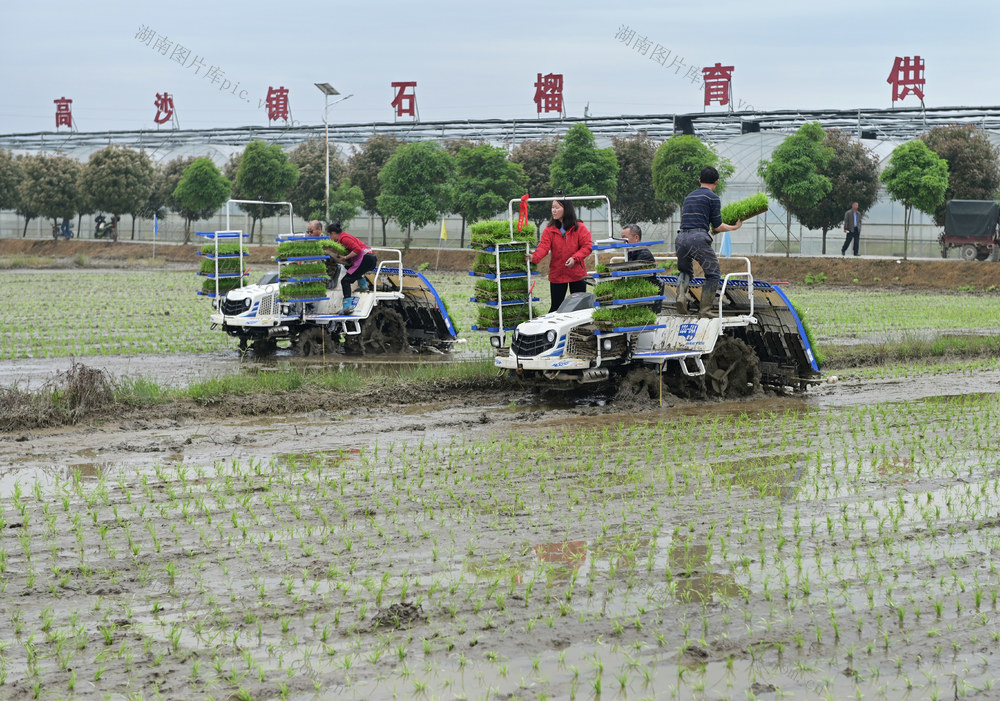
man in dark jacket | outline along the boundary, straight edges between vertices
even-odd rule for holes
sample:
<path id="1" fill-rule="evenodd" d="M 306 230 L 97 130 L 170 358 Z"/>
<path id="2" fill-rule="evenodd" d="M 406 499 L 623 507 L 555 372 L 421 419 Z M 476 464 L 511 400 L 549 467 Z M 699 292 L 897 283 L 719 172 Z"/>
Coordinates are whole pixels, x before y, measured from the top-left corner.
<path id="1" fill-rule="evenodd" d="M 846 239 L 842 248 L 842 256 L 846 254 L 846 251 L 851 244 L 853 238 L 853 254 L 855 257 L 859 255 L 859 244 L 862 214 L 858 211 L 858 202 L 853 202 L 851 208 L 845 213 L 844 224 L 844 230 L 846 234 Z"/>
<path id="2" fill-rule="evenodd" d="M 655 264 L 655 259 L 652 253 L 649 249 L 644 247 L 640 248 L 636 247 L 627 249 L 626 260 L 629 262 L 647 262 L 651 264 Z M 629 224 L 622 229 L 622 237 L 625 242 L 631 244 L 636 244 L 641 242 L 642 236 L 642 231 L 638 224 Z"/>

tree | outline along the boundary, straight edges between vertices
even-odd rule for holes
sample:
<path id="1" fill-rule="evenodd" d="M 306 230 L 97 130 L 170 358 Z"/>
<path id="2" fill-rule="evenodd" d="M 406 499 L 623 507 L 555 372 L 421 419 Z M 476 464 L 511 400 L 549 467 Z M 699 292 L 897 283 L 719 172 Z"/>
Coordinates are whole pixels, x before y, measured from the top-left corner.
<path id="1" fill-rule="evenodd" d="M 111 145 L 91 155 L 84 169 L 83 182 L 95 210 L 109 212 L 116 217 L 126 213 L 132 214 L 132 239 L 135 234 L 135 216 L 147 202 L 153 189 L 154 168 L 148 154 L 123 147 Z"/>
<path id="2" fill-rule="evenodd" d="M 242 199 L 269 202 L 282 202 L 287 200 L 289 193 L 295 186 L 299 178 L 298 167 L 289 161 L 288 155 L 276 144 L 269 145 L 262 141 L 257 140 L 250 143 L 244 150 L 240 159 L 235 181 L 242 195 Z M 284 208 L 279 205 L 258 205 L 240 205 L 251 217 L 251 228 L 249 240 L 252 244 L 257 221 L 280 213 Z"/>
<path id="3" fill-rule="evenodd" d="M 376 203 L 379 210 L 396 221 L 406 232 L 404 250 L 409 250 L 413 225 L 418 228 L 436 220 L 439 215 L 446 212 L 451 198 L 450 184 L 454 160 L 437 143 L 425 141 L 407 144 L 399 147 L 379 173 L 381 192 Z"/>
<path id="4" fill-rule="evenodd" d="M 460 246 L 464 248 L 465 225 L 467 220 L 476 221 L 490 218 L 507 209 L 510 200 L 519 197 L 524 193 L 527 180 L 522 166 L 509 160 L 505 149 L 488 145 L 461 148 L 455 157 L 455 177 L 453 185 L 453 210 L 462 216 Z"/>
<path id="5" fill-rule="evenodd" d="M 655 142 L 644 132 L 640 132 L 630 137 L 612 137 L 612 145 L 620 168 L 614 210 L 622 224 L 643 222 L 658 223 L 666 221 L 672 210 L 663 202 L 656 198 L 652 176 L 652 165 L 657 149 Z"/>
<path id="6" fill-rule="evenodd" d="M 364 196 L 360 187 L 353 185 L 348 177 L 342 177 L 339 186 L 330 194 L 330 208 L 329 215 L 330 221 L 339 221 L 345 229 L 351 221 L 359 215 L 364 203 Z"/>
<path id="7" fill-rule="evenodd" d="M 879 187 L 878 170 L 879 158 L 845 131 L 831 130 L 826 132 L 823 144 L 833 150 L 833 155 L 826 167 L 819 172 L 831 181 L 831 190 L 814 207 L 799 214 L 799 221 L 809 229 L 822 229 L 822 253 L 826 255 L 827 234 L 829 230 L 838 229 L 842 226 L 845 212 L 853 201 L 859 202 L 859 212 L 864 213 L 876 202 Z"/>
<path id="8" fill-rule="evenodd" d="M 190 222 L 209 217 L 229 198 L 232 188 L 231 182 L 223 176 L 219 170 L 209 158 L 197 158 L 185 169 L 172 195 L 175 210 L 185 219 L 183 244 L 190 242 Z"/>
<path id="9" fill-rule="evenodd" d="M 949 177 L 947 162 L 931 150 L 924 141 L 918 139 L 896 146 L 890 157 L 889 164 L 880 176 L 892 200 L 901 202 L 904 206 L 904 243 L 903 258 L 907 259 L 908 230 L 914 208 L 931 215 L 945 200 Z"/>
<path id="10" fill-rule="evenodd" d="M 58 220 L 75 216 L 79 202 L 78 182 L 82 167 L 79 162 L 66 156 L 33 155 L 24 157 L 21 161 L 22 178 L 19 184 L 18 197 L 20 204 L 20 212 L 25 218 L 25 236 L 28 221 L 36 216 L 51 219 L 54 226 L 58 225 Z"/>
<path id="11" fill-rule="evenodd" d="M 172 195 L 184 171 L 197 157 L 180 157 L 166 163 L 159 163 L 154 170 L 153 188 L 149 198 L 141 213 L 142 218 L 151 219 L 155 216 L 162 221 L 167 215 L 173 201 Z"/>
<path id="12" fill-rule="evenodd" d="M 734 171 L 733 165 L 726 159 L 719 156 L 712 146 L 704 143 L 694 135 L 675 135 L 659 146 L 653 159 L 651 171 L 655 196 L 665 208 L 667 216 L 671 216 L 683 202 L 687 195 L 699 187 L 699 178 L 701 170 L 708 166 L 715 167 L 721 176 L 715 193 L 720 194 L 725 190 L 726 181 Z"/>
<path id="13" fill-rule="evenodd" d="M 550 184 L 554 190 L 563 190 L 566 195 L 607 195 L 613 203 L 617 192 L 617 176 L 620 169 L 613 148 L 598 149 L 592 132 L 583 124 L 574 124 L 567 132 L 559 146 L 550 168 Z"/>
<path id="14" fill-rule="evenodd" d="M 919 137 L 930 149 L 948 163 L 948 184 L 943 202 L 934 210 L 934 222 L 942 227 L 945 222 L 945 203 L 950 199 L 994 200 L 1000 197 L 1000 161 L 998 157 L 1000 150 L 994 146 L 983 129 L 971 124 L 961 125 L 948 125 L 936 127 Z"/>
<path id="15" fill-rule="evenodd" d="M 355 152 L 348 160 L 347 171 L 352 183 L 361 188 L 364 198 L 364 209 L 370 213 L 379 217 L 382 224 L 382 245 L 387 246 L 387 237 L 386 226 L 389 216 L 380 209 L 378 201 L 382 186 L 379 177 L 379 173 L 403 142 L 390 135 L 377 135 L 372 137 L 362 145 L 361 149 Z"/>
<path id="16" fill-rule="evenodd" d="M 292 204 L 295 212 L 306 219 L 333 220 L 337 218 L 323 211 L 326 203 L 325 187 L 326 183 L 326 142 L 318 139 L 310 139 L 296 147 L 289 155 L 289 161 L 299 167 L 299 179 L 288 195 L 288 199 Z M 329 169 L 329 181 L 333 190 L 346 174 L 346 167 L 337 154 L 336 149 L 331 146 Z"/>
<path id="17" fill-rule="evenodd" d="M 818 204 L 832 189 L 830 178 L 823 174 L 833 156 L 833 149 L 824 144 L 825 132 L 819 123 L 811 122 L 802 125 L 796 132 L 785 139 L 772 153 L 771 159 L 762 160 L 758 168 L 758 174 L 763 178 L 767 191 L 779 201 L 786 210 L 786 256 L 790 255 L 790 232 L 792 215 L 799 218 Z"/>
<path id="18" fill-rule="evenodd" d="M 508 160 L 521 165 L 527 179 L 527 192 L 533 197 L 549 197 L 554 195 L 551 185 L 551 165 L 558 151 L 559 145 L 559 138 L 523 141 L 513 149 Z M 550 206 L 542 201 L 529 204 L 529 216 L 540 231 L 543 223 L 550 218 Z"/>
<path id="19" fill-rule="evenodd" d="M 0 150 L 0 210 L 9 209 L 16 209 L 18 205 L 18 187 L 22 177 L 21 164 L 8 150 Z"/>

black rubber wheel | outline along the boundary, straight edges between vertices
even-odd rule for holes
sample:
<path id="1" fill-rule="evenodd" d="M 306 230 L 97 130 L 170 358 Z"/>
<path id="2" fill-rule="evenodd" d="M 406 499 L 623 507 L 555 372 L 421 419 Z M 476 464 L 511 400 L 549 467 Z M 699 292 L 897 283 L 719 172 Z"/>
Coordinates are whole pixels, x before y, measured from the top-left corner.
<path id="1" fill-rule="evenodd" d="M 360 322 L 361 328 L 361 334 L 352 336 L 346 336 L 345 345 L 345 351 L 353 353 L 367 354 L 402 353 L 409 348 L 406 328 L 403 318 L 397 311 L 383 307 L 374 309 L 370 317 Z"/>
<path id="2" fill-rule="evenodd" d="M 970 262 L 976 260 L 978 253 L 977 247 L 971 244 L 967 244 L 962 246 L 960 250 L 962 259 L 965 261 Z"/>
<path id="3" fill-rule="evenodd" d="M 253 341 L 251 347 L 254 353 L 258 357 L 266 357 L 274 354 L 277 348 L 277 342 L 273 339 L 265 338 Z"/>
<path id="4" fill-rule="evenodd" d="M 720 336 L 713 351 L 705 363 L 706 387 L 713 396 L 724 398 L 733 398 L 750 396 L 760 391 L 761 370 L 759 360 L 754 350 L 742 340 L 726 336 Z"/>
<path id="5" fill-rule="evenodd" d="M 294 347 L 297 354 L 303 356 L 322 355 L 328 352 L 332 351 L 332 343 L 326 336 L 323 329 L 318 327 L 314 327 L 302 332 L 295 341 Z"/>

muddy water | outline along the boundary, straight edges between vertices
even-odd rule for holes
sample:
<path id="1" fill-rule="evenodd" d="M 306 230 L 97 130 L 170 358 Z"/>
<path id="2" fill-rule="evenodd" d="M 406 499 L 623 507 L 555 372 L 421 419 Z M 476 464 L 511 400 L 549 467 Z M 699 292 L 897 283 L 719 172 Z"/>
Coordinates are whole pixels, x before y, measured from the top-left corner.
<path id="1" fill-rule="evenodd" d="M 4 521 L 0 630 L 7 670 L 0 694 L 29 695 L 36 679 L 54 694 L 66 695 L 73 671 L 81 699 L 140 687 L 172 698 L 236 697 L 243 688 L 252 698 L 537 697 L 571 698 L 991 698 L 998 682 L 1000 487 L 995 431 L 1000 422 L 1000 373 L 953 373 L 935 377 L 830 383 L 802 395 L 705 405 L 668 398 L 667 406 L 640 408 L 568 395 L 441 396 L 436 402 L 316 411 L 308 414 L 240 419 L 117 419 L 96 427 L 27 432 L 0 438 L 0 504 Z"/>

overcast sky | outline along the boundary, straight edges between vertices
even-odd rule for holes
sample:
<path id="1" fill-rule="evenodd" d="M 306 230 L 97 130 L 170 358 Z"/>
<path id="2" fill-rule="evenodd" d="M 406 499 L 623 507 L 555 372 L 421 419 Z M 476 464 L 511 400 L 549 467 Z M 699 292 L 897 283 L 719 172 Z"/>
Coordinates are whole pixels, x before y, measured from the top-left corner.
<path id="1" fill-rule="evenodd" d="M 181 129 L 267 125 L 267 112 L 259 106 L 271 86 L 288 88 L 292 119 L 305 124 L 322 124 L 324 99 L 313 83 L 328 82 L 350 98 L 330 108 L 330 121 L 344 123 L 393 121 L 393 81 L 415 81 L 420 120 L 536 117 L 533 88 L 537 73 L 563 73 L 567 116 L 677 113 L 702 111 L 703 92 L 683 74 L 717 62 L 733 66 L 733 102 L 759 110 L 887 108 L 892 106 L 888 77 L 895 56 L 921 56 L 926 62 L 925 104 L 929 107 L 1000 105 L 1000 4 L 990 0 L 798 2 L 609 2 L 539 3 L 520 0 L 486 3 L 462 2 L 306 1 L 223 3 L 183 0 L 153 3 L 41 1 L 5 3 L 0 34 L 0 134 L 54 130 L 56 98 L 69 97 L 79 131 L 155 129 L 155 93 L 171 93 Z M 199 73 L 170 58 L 178 44 L 203 62 Z M 684 65 L 680 72 L 650 59 L 656 44 Z M 135 38 L 142 27 L 155 35 L 149 46 Z M 651 44 L 644 56 L 635 43 L 643 37 Z M 919 107 L 912 95 L 896 106 Z M 219 83 L 204 76 L 214 65 Z M 634 31 L 629 45 L 619 37 Z"/>

